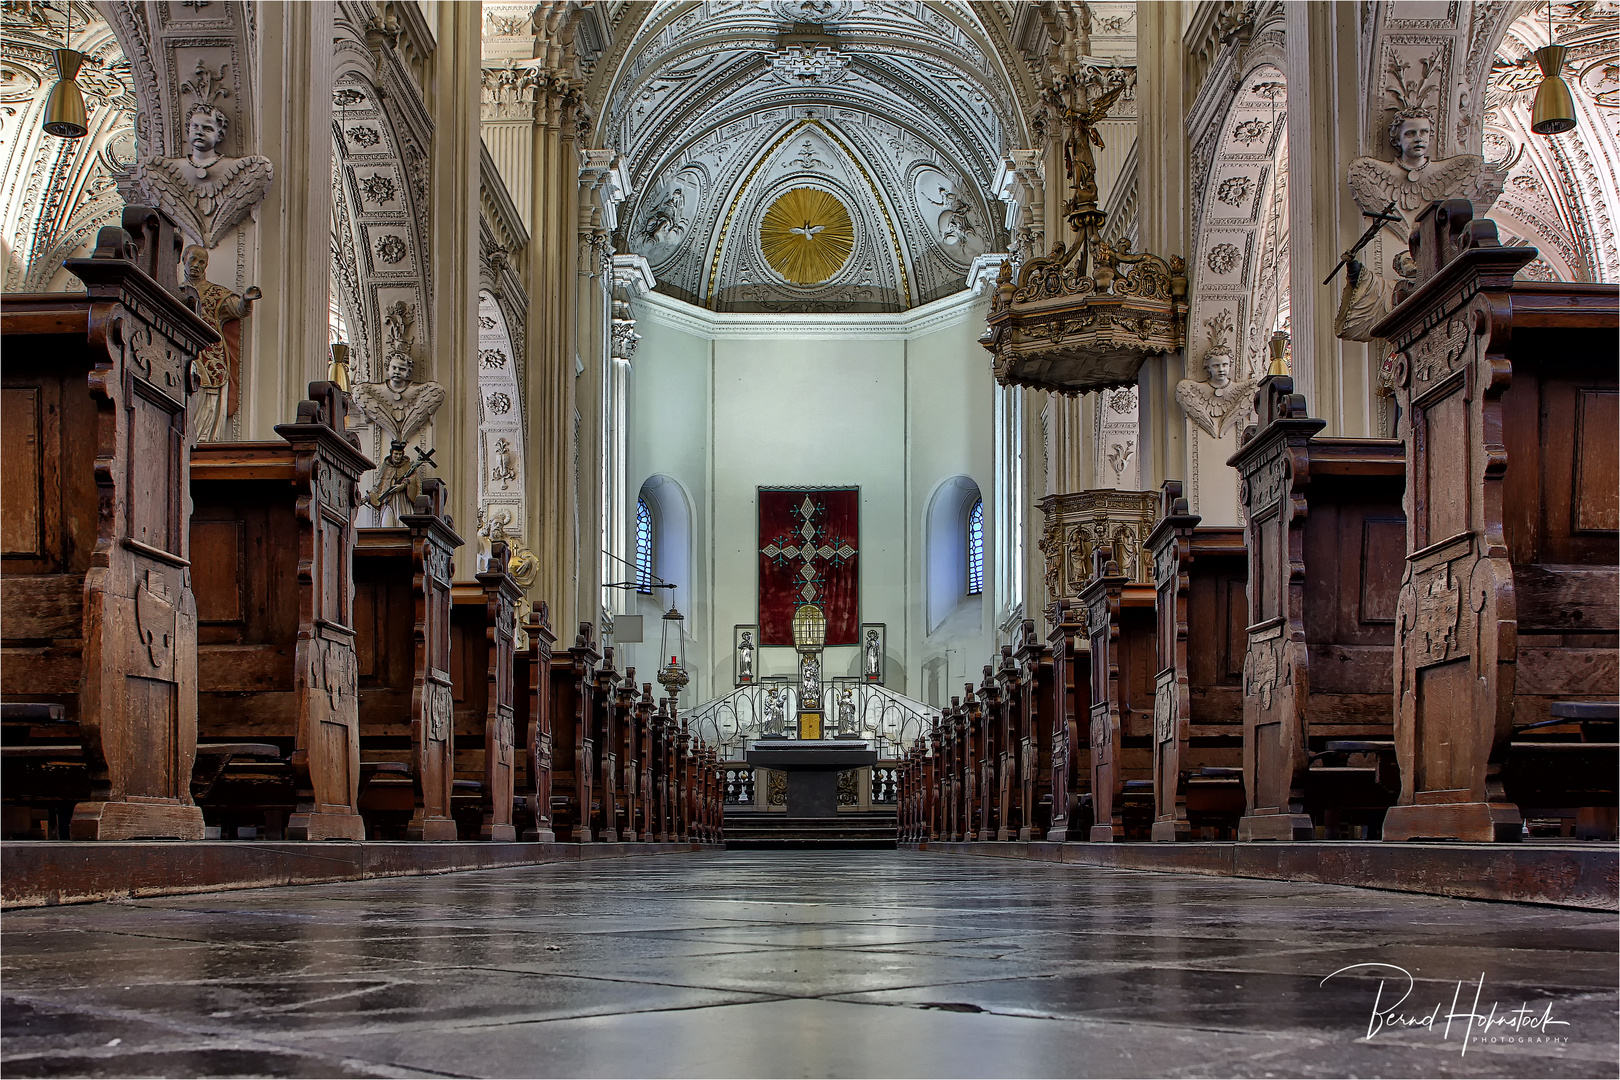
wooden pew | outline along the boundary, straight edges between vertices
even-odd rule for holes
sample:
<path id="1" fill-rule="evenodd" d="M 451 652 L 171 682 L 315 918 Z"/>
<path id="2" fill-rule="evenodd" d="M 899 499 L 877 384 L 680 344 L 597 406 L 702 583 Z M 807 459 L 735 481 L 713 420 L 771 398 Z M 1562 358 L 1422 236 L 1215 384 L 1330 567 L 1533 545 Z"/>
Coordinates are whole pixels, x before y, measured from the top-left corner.
<path id="1" fill-rule="evenodd" d="M 659 699 L 659 708 L 655 723 L 655 784 L 658 813 L 658 842 L 673 843 L 679 833 L 675 824 L 676 786 L 674 773 L 676 728 L 669 697 Z"/>
<path id="2" fill-rule="evenodd" d="M 950 840 L 949 817 L 949 770 L 946 761 L 948 750 L 948 740 L 947 736 L 949 711 L 943 710 L 941 714 L 933 719 L 928 735 L 929 745 L 929 762 L 927 776 L 931 802 L 925 839 L 943 841 Z"/>
<path id="3" fill-rule="evenodd" d="M 634 843 L 638 838 L 636 816 L 640 785 L 639 779 L 640 741 L 636 726 L 638 693 L 635 683 L 635 668 L 627 668 L 623 678 L 616 688 L 612 698 L 613 724 L 617 746 L 616 756 L 619 773 L 615 804 L 615 826 L 619 840 Z"/>
<path id="4" fill-rule="evenodd" d="M 550 681 L 552 693 L 550 714 L 556 742 L 552 766 L 552 796 L 553 828 L 558 841 L 586 844 L 592 840 L 592 807 L 598 797 L 594 789 L 595 751 L 592 739 L 592 722 L 596 710 L 597 682 L 594 668 L 601 658 L 592 641 L 593 623 L 581 622 L 573 646 L 565 653 L 553 656 Z"/>
<path id="5" fill-rule="evenodd" d="M 1245 805 L 1242 781 L 1243 747 L 1242 672 L 1245 654 L 1247 554 L 1243 528 L 1200 526 L 1200 516 L 1189 513 L 1180 481 L 1168 480 L 1163 484 L 1161 517 L 1147 543 L 1153 557 L 1156 595 L 1158 668 L 1155 685 L 1153 734 L 1155 815 L 1152 840 L 1233 839 Z"/>
<path id="6" fill-rule="evenodd" d="M 457 836 L 452 814 L 454 767 L 452 659 L 452 558 L 463 542 L 445 513 L 447 490 L 438 478 L 427 478 L 411 514 L 401 515 L 399 527 L 357 529 L 354 557 L 355 615 L 363 816 L 372 839 L 453 840 Z M 395 762 L 405 764 L 403 772 L 379 767 Z"/>
<path id="7" fill-rule="evenodd" d="M 1155 587 L 1135 582 L 1102 549 L 1096 553 L 1097 573 L 1080 594 L 1085 607 L 1092 662 L 1089 723 L 1094 821 L 1089 839 L 1102 842 L 1147 838 L 1151 830 L 1152 744 L 1155 638 Z"/>
<path id="8" fill-rule="evenodd" d="M 1481 841 L 1518 839 L 1524 826 L 1502 772 L 1516 754 L 1550 753 L 1515 734 L 1551 717 L 1553 701 L 1614 701 L 1617 687 L 1617 611 L 1620 454 L 1617 450 L 1616 285 L 1515 282 L 1514 273 L 1535 256 L 1534 248 L 1501 246 L 1490 219 L 1475 220 L 1466 199 L 1433 203 L 1419 217 L 1411 239 L 1419 274 L 1414 292 L 1373 330 L 1391 344 L 1402 433 L 1407 436 L 1405 565 L 1395 629 L 1396 741 L 1401 768 L 1401 796 L 1384 821 L 1384 839 L 1441 838 Z M 1575 753 L 1613 755 L 1612 745 Z"/>
<path id="9" fill-rule="evenodd" d="M 689 843 L 692 838 L 692 812 L 691 737 L 685 720 L 675 720 L 676 702 L 671 700 L 672 743 L 674 748 L 672 774 L 673 819 L 672 823 L 673 839 L 680 843 Z"/>
<path id="10" fill-rule="evenodd" d="M 64 264 L 86 285 L 86 294 L 8 294 L 0 304 L 0 334 L 5 339 L 0 419 L 4 474 L 0 489 L 4 582 L 0 613 L 0 693 L 8 703 L 62 706 L 59 743 L 78 754 L 64 772 L 85 778 L 67 831 L 76 839 L 201 838 L 205 823 L 189 789 L 197 738 L 196 606 L 189 579 L 185 483 L 189 461 L 188 403 L 194 359 L 219 336 L 182 301 L 177 272 L 179 240 L 171 222 L 149 209 L 127 206 L 120 227 L 102 228 L 92 256 Z M 7 798 L 18 795 L 17 773 L 33 771 L 24 751 L 7 747 Z"/>
<path id="11" fill-rule="evenodd" d="M 960 840 L 970 842 L 979 839 L 980 809 L 983 799 L 980 777 L 982 759 L 982 704 L 977 698 L 972 684 L 964 684 L 964 693 L 958 717 L 958 754 L 961 777 Z"/>
<path id="12" fill-rule="evenodd" d="M 1056 842 L 1089 839 L 1091 825 L 1090 794 L 1091 775 L 1089 729 L 1090 687 L 1090 647 L 1078 606 L 1061 597 L 1055 602 L 1055 621 L 1048 635 L 1052 669 L 1051 688 L 1051 758 L 1052 818 L 1046 839 Z"/>
<path id="13" fill-rule="evenodd" d="M 373 467 L 346 429 L 347 396 L 332 383 L 315 382 L 292 423 L 275 427 L 282 441 L 205 444 L 192 451 L 192 574 L 199 620 L 199 731 L 208 739 L 246 738 L 275 743 L 290 751 L 287 801 L 292 804 L 285 831 L 287 839 L 363 839 L 364 829 L 358 805 L 360 775 L 359 730 L 352 574 L 359 475 Z"/>
<path id="14" fill-rule="evenodd" d="M 1244 676 L 1244 778 L 1247 808 L 1239 824 L 1239 839 L 1315 839 L 1319 826 L 1328 838 L 1377 838 L 1383 812 L 1395 795 L 1391 717 L 1392 641 L 1405 528 L 1401 506 L 1405 454 L 1398 439 L 1321 438 L 1324 421 L 1310 417 L 1289 376 L 1264 378 L 1257 394 L 1258 424 L 1245 431 L 1241 448 L 1229 461 L 1242 475 L 1240 490 L 1247 521 L 1249 618 Z"/>
<path id="15" fill-rule="evenodd" d="M 1026 841 L 1045 839 L 1052 827 L 1053 797 L 1054 668 L 1050 649 L 1038 639 L 1034 619 L 1025 619 L 1021 625 L 1022 634 L 1016 657 L 1018 708 L 1017 724 L 1019 797 L 1017 806 L 1018 830 L 1011 838 Z"/>
<path id="16" fill-rule="evenodd" d="M 517 604 L 522 591 L 509 572 L 510 550 L 502 539 L 492 543 L 486 569 L 474 575 L 474 582 L 457 582 L 452 590 L 450 667 L 455 706 L 455 836 L 463 840 L 512 841 L 517 838 L 515 811 L 518 758 L 513 686 Z"/>
<path id="17" fill-rule="evenodd" d="M 636 742 L 636 811 L 632 826 L 634 838 L 643 842 L 655 842 L 657 837 L 656 780 L 657 769 L 656 752 L 656 722 L 655 703 L 650 683 L 643 683 L 641 691 L 635 701 L 634 731 Z"/>
<path id="18" fill-rule="evenodd" d="M 1003 717 L 1001 708 L 1000 689 L 993 665 L 984 665 L 973 717 L 977 733 L 975 744 L 977 751 L 976 790 L 978 795 L 975 819 L 975 835 L 978 840 L 997 840 L 1000 823 L 1000 785 Z"/>
<path id="19" fill-rule="evenodd" d="M 609 645 L 603 649 L 601 662 L 594 668 L 594 688 L 590 698 L 589 731 L 596 757 L 593 773 L 595 789 L 591 807 L 591 829 L 597 842 L 616 842 L 619 836 L 618 825 L 621 804 L 619 766 L 620 744 L 617 706 L 618 692 L 624 678 L 614 667 L 614 649 Z"/>
<path id="20" fill-rule="evenodd" d="M 994 695 L 993 703 L 987 701 L 987 713 L 994 713 L 991 722 L 995 744 L 992 786 L 994 805 L 992 838 L 1002 842 L 1017 839 L 1022 823 L 1022 782 L 1020 777 L 1023 748 L 1020 729 L 1022 714 L 1021 683 L 1012 645 L 1005 644 L 1000 649 L 999 662 L 994 668 L 986 667 L 987 681 Z"/>
<path id="21" fill-rule="evenodd" d="M 554 738 L 551 719 L 552 694 L 551 683 L 554 635 L 550 627 L 548 606 L 542 601 L 524 622 L 526 647 L 518 650 L 514 658 L 514 690 L 518 695 L 516 716 L 518 721 L 517 744 L 525 749 L 519 760 L 517 787 L 522 792 L 521 839 L 526 842 L 555 842 L 556 835 L 552 825 L 552 782 L 554 755 Z"/>

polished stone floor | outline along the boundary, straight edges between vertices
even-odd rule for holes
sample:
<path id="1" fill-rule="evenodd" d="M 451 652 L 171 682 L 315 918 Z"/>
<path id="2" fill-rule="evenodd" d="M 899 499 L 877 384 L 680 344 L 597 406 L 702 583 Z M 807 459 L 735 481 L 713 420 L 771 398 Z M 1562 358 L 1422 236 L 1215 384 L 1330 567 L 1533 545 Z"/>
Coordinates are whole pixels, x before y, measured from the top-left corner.
<path id="1" fill-rule="evenodd" d="M 717 853 L 572 863 L 441 876 L 261 890 L 17 912 L 4 916 L 0 972 L 4 995 L 0 1071 L 6 1076 L 976 1077 L 985 1076 L 1617 1076 L 1617 925 L 1610 914 L 1432 898 L 1337 887 L 1135 873 L 913 852 Z"/>

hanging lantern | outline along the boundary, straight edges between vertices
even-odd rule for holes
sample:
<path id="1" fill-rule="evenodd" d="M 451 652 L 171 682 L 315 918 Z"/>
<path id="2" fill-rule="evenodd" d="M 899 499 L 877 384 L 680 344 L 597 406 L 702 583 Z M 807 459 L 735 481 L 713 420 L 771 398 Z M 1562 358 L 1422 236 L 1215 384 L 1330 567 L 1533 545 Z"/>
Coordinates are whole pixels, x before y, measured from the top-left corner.
<path id="1" fill-rule="evenodd" d="M 85 59 L 84 54 L 69 48 L 52 50 L 59 78 L 49 91 L 42 128 L 48 134 L 65 139 L 76 139 L 87 135 L 87 114 L 84 96 L 74 80 Z"/>
<path id="2" fill-rule="evenodd" d="M 802 653 L 820 652 L 824 646 L 826 631 L 826 620 L 821 608 L 810 604 L 803 604 L 796 609 L 792 622 L 792 626 L 795 648 Z"/>
<path id="3" fill-rule="evenodd" d="M 691 679 L 684 666 L 684 617 L 677 609 L 672 598 L 671 607 L 663 616 L 661 642 L 662 656 L 668 658 L 667 664 L 661 665 L 656 678 L 674 700 Z"/>
<path id="4" fill-rule="evenodd" d="M 1553 135 L 1569 131 L 1577 126 L 1574 103 L 1569 87 L 1560 74 L 1567 51 L 1567 47 L 1551 44 L 1538 49 L 1534 54 L 1544 77 L 1537 89 L 1533 102 L 1531 130 L 1538 134 Z"/>

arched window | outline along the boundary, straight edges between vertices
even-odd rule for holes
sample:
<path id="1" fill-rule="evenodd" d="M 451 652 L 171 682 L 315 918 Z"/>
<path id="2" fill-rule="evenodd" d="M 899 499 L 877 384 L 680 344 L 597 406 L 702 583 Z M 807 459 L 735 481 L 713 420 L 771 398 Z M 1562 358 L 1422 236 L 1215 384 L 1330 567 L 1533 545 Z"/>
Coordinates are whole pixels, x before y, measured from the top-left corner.
<path id="1" fill-rule="evenodd" d="M 982 499 L 978 499 L 974 504 L 968 517 L 967 528 L 967 594 L 978 595 L 983 593 L 984 563 L 984 511 Z"/>
<path id="2" fill-rule="evenodd" d="M 652 514 L 644 498 L 638 498 L 636 517 L 635 563 L 637 591 L 643 593 L 652 593 L 653 560 L 653 529 Z"/>

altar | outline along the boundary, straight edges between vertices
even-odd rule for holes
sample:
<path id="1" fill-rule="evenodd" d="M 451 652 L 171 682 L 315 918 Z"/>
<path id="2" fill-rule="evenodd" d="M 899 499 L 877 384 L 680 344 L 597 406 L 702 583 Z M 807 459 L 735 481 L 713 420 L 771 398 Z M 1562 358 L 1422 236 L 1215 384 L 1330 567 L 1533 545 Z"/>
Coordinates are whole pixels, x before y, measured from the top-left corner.
<path id="1" fill-rule="evenodd" d="M 878 752 L 869 741 L 860 739 L 817 740 L 765 737 L 751 743 L 746 753 L 746 760 L 749 765 L 785 772 L 787 779 L 787 816 L 791 818 L 835 818 L 838 813 L 837 795 L 838 775 L 843 771 L 872 766 L 878 761 Z"/>

